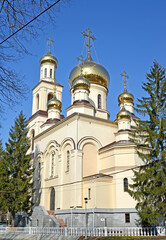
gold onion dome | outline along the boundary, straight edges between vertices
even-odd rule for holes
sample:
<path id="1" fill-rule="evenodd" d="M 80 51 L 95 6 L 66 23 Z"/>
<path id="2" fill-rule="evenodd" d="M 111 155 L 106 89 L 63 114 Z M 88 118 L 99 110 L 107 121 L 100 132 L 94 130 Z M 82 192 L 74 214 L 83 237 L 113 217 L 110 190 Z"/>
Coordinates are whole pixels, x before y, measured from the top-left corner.
<path id="1" fill-rule="evenodd" d="M 89 81 L 91 83 L 97 84 L 101 85 L 105 87 L 108 87 L 110 80 L 109 74 L 108 73 L 106 69 L 101 65 L 93 61 L 91 57 L 90 57 L 86 59 L 86 60 L 74 67 L 70 73 L 69 78 L 69 84 L 71 88 L 72 86 L 74 81 L 80 77 L 81 76 L 81 72 L 82 70 L 83 77 Z M 82 66 L 79 65 L 83 64 L 82 65 Z"/>
<path id="2" fill-rule="evenodd" d="M 123 107 L 117 114 L 116 117 L 117 115 L 117 120 L 126 119 L 131 119 L 131 113 L 128 111 Z"/>
<path id="3" fill-rule="evenodd" d="M 58 61 L 57 60 L 55 56 L 54 56 L 50 53 L 49 53 L 45 55 L 40 59 L 40 64 L 47 62 L 55 64 L 57 66 Z"/>
<path id="4" fill-rule="evenodd" d="M 72 87 L 74 90 L 79 89 L 85 89 L 89 90 L 90 86 L 90 85 L 89 81 L 85 78 L 84 79 L 83 75 L 82 75 L 76 79 L 72 82 Z"/>
<path id="5" fill-rule="evenodd" d="M 126 103 L 126 102 L 129 103 L 133 103 L 134 101 L 134 96 L 130 93 L 126 91 L 124 91 L 124 92 L 120 94 L 118 98 L 119 104 Z"/>
<path id="6" fill-rule="evenodd" d="M 47 106 L 49 111 L 49 109 L 56 109 L 61 110 L 61 102 L 58 100 L 57 99 L 55 95 L 50 101 L 49 99 Z"/>

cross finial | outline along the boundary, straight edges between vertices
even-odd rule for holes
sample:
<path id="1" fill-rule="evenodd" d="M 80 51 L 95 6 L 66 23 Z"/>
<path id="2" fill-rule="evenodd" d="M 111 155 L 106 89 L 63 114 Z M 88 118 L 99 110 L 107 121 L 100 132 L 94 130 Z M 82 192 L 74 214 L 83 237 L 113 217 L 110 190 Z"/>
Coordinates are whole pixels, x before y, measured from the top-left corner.
<path id="1" fill-rule="evenodd" d="M 83 75 L 83 56 L 82 55 L 76 59 L 79 61 L 80 65 L 81 75 Z"/>
<path id="2" fill-rule="evenodd" d="M 46 39 L 48 42 L 49 50 L 48 52 L 50 55 L 51 51 L 51 43 L 55 42 L 51 39 L 51 36 L 48 36 L 50 37 Z"/>
<path id="3" fill-rule="evenodd" d="M 53 89 L 54 93 L 53 92 L 55 98 L 56 95 L 57 87 L 56 85 L 55 85 Z"/>
<path id="4" fill-rule="evenodd" d="M 124 72 L 120 74 L 123 78 L 124 86 L 124 92 L 126 92 L 127 91 L 126 86 L 127 79 L 129 78 L 128 74 L 127 76 L 125 70 Z"/>
<path id="5" fill-rule="evenodd" d="M 93 46 L 91 45 L 90 44 L 90 39 L 94 40 L 93 41 L 97 39 L 93 36 L 95 35 L 90 35 L 91 31 L 89 28 L 85 31 L 87 31 L 87 34 L 86 32 L 82 32 L 83 36 L 88 38 L 88 43 L 86 43 L 86 45 L 88 48 L 88 57 L 90 57 L 90 48 Z"/>
<path id="6" fill-rule="evenodd" d="M 83 58 L 82 54 L 79 58 L 78 56 L 77 59 L 79 62 L 79 63 L 83 63 Z"/>

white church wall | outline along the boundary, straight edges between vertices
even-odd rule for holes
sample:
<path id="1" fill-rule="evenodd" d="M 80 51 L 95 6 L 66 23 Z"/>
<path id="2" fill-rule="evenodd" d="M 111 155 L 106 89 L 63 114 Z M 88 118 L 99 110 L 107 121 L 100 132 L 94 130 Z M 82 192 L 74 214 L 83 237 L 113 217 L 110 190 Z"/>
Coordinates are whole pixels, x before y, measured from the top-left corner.
<path id="1" fill-rule="evenodd" d="M 102 118 L 107 120 L 109 117 L 108 112 L 102 111 L 101 109 L 97 109 L 95 115 L 97 117 Z"/>
<path id="2" fill-rule="evenodd" d="M 95 136 L 97 140 L 99 138 L 101 143 L 98 143 L 98 147 L 96 149 L 96 154 L 97 160 L 95 164 L 95 168 L 93 172 L 88 174 L 98 173 L 100 168 L 97 153 L 98 149 L 109 141 L 113 141 L 115 128 L 111 129 L 112 123 L 108 122 L 104 122 L 100 120 L 93 119 L 93 117 L 90 121 L 85 117 L 76 115 L 75 117 L 70 118 L 66 121 L 60 123 L 55 127 L 50 129 L 39 135 L 35 141 L 37 151 L 44 150 L 45 153 L 48 147 L 48 143 L 54 140 L 61 146 L 67 146 L 59 148 L 59 152 L 57 153 L 61 155 L 61 160 L 58 160 L 58 175 L 53 178 L 48 178 L 48 174 L 49 168 L 47 165 L 49 161 L 49 157 L 45 156 L 45 171 L 47 172 L 44 180 L 46 188 L 50 188 L 56 184 L 59 185 L 82 180 L 82 152 L 84 145 L 88 143 L 92 144 L 93 140 L 88 137 L 90 135 Z M 82 206 L 82 190 L 81 183 L 73 188 L 61 187 L 54 191 L 57 193 L 56 206 L 59 209 L 66 209 L 73 205 L 76 206 Z M 65 171 L 65 156 L 68 146 L 71 152 L 71 160 L 70 158 L 71 169 L 68 174 Z M 67 136 L 74 140 L 75 144 L 71 146 L 63 141 Z M 78 148 L 81 150 L 74 149 L 72 148 L 76 148 L 76 143 L 78 140 Z M 49 204 L 46 200 L 45 205 L 49 210 Z M 45 194 L 48 194 L 48 191 L 44 192 L 44 190 L 42 196 L 44 197 Z M 67 197 L 70 201 L 65 201 Z M 101 127 L 101 122 L 102 124 L 102 130 Z M 112 125 L 116 128 L 117 126 Z M 37 154 L 37 152 L 34 153 Z"/>
<path id="3" fill-rule="evenodd" d="M 91 82 L 89 97 L 89 100 L 92 105 L 95 106 L 96 109 L 98 109 L 98 96 L 100 93 L 101 97 L 101 109 L 106 110 L 107 110 L 107 89 L 104 87 L 96 84 L 92 84 Z"/>
<path id="4" fill-rule="evenodd" d="M 62 101 L 62 88 L 64 88 L 60 85 L 58 85 L 55 83 L 54 82 L 52 83 L 44 81 L 41 81 L 33 90 L 33 99 L 32 116 L 36 111 L 40 110 L 47 111 L 48 96 L 50 93 L 54 95 L 55 94 L 58 100 L 61 101 Z M 37 96 L 38 94 L 39 98 L 38 100 Z M 36 103 L 39 101 L 39 104 Z M 39 107 L 36 106 L 40 105 L 39 106 Z"/>
<path id="5" fill-rule="evenodd" d="M 132 170 L 121 173 L 119 173 L 115 175 L 114 174 L 115 181 L 116 191 L 115 189 L 116 199 L 116 208 L 135 208 L 136 204 L 136 201 L 130 196 L 128 192 L 124 191 L 124 178 L 126 178 L 128 179 L 128 183 L 131 184 L 132 182 L 131 178 L 133 177 L 133 173 Z"/>
<path id="6" fill-rule="evenodd" d="M 97 150 L 96 146 L 91 143 L 88 143 L 84 145 L 83 150 L 83 177 L 84 177 L 95 174 L 98 172 L 98 157 Z"/>
<path id="7" fill-rule="evenodd" d="M 100 162 L 100 171 L 101 173 L 105 173 L 105 174 L 109 173 L 114 170 L 115 166 L 115 149 L 109 149 L 104 151 L 100 153 L 99 152 Z"/>
<path id="8" fill-rule="evenodd" d="M 80 105 L 81 106 L 77 105 L 79 106 L 71 106 L 71 107 L 67 109 L 67 116 L 69 116 L 74 113 L 79 113 L 86 114 L 90 116 L 94 116 L 94 109 L 89 107 Z"/>
<path id="9" fill-rule="evenodd" d="M 114 204 L 115 205 L 113 196 L 114 192 L 114 187 L 112 183 L 112 177 L 105 177 L 94 175 L 95 176 L 85 178 L 83 184 L 83 208 L 85 208 L 85 203 L 84 199 L 85 197 L 89 200 L 86 202 L 88 202 L 86 207 L 89 208 L 93 209 L 94 208 L 114 208 Z"/>
<path id="10" fill-rule="evenodd" d="M 40 73 L 40 80 L 44 80 L 48 81 L 53 82 L 55 81 L 56 71 L 55 64 L 47 62 L 48 63 L 41 64 Z M 50 70 L 52 70 L 52 74 L 50 76 Z"/>

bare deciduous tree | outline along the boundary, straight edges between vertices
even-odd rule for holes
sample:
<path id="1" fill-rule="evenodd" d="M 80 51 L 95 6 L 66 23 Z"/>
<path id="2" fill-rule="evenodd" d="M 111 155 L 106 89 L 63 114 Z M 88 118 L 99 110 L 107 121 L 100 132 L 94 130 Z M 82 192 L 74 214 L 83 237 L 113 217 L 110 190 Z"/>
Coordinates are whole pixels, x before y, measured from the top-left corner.
<path id="1" fill-rule="evenodd" d="M 17 60 L 24 54 L 30 53 L 26 47 L 26 42 L 32 38 L 36 37 L 40 32 L 41 21 L 41 19 L 36 19 L 30 24 L 23 29 L 17 34 L 16 34 L 6 41 L 2 43 L 2 41 L 22 27 L 36 16 L 41 12 L 57 1 L 51 0 L 0 0 L 0 42 L 3 44 L 0 44 L 0 114 L 3 112 L 5 104 L 6 105 L 10 106 L 18 102 L 20 96 L 25 96 L 25 84 L 23 81 L 14 69 L 9 67 L 13 61 Z M 52 19 L 54 16 L 54 21 L 52 21 L 54 24 L 55 18 L 55 14 L 64 1 L 66 2 L 68 0 L 61 0 L 57 5 L 57 6 L 50 9 L 44 14 L 46 21 Z"/>

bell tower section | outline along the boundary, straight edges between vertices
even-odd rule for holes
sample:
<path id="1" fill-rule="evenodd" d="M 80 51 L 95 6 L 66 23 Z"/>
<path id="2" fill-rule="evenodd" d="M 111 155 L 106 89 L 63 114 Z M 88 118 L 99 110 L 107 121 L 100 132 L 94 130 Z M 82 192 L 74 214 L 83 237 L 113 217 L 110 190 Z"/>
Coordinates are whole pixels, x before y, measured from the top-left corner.
<path id="1" fill-rule="evenodd" d="M 48 119 L 48 102 L 55 97 L 60 102 L 62 102 L 62 94 L 63 86 L 61 86 L 58 82 L 57 84 L 56 75 L 57 64 L 58 62 L 55 56 L 52 55 L 50 50 L 51 48 L 51 44 L 53 41 L 50 36 L 47 40 L 48 42 L 49 49 L 47 54 L 43 56 L 40 60 L 40 78 L 39 82 L 33 89 L 33 96 L 32 111 L 32 115 L 29 120 L 28 123 L 30 137 L 33 138 L 42 131 L 41 125 L 42 126 Z"/>

